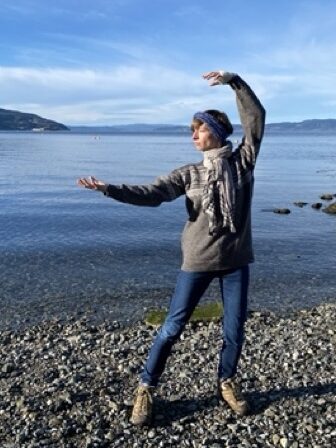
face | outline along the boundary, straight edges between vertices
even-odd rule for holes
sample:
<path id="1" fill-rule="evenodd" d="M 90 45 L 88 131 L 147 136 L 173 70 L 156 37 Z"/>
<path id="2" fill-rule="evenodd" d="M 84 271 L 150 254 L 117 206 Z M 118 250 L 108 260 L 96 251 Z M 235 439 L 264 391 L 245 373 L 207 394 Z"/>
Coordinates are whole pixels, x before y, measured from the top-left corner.
<path id="1" fill-rule="evenodd" d="M 216 137 L 213 136 L 208 127 L 206 123 L 201 123 L 193 122 L 191 126 L 193 142 L 197 150 L 206 151 L 218 147 L 219 143 Z"/>

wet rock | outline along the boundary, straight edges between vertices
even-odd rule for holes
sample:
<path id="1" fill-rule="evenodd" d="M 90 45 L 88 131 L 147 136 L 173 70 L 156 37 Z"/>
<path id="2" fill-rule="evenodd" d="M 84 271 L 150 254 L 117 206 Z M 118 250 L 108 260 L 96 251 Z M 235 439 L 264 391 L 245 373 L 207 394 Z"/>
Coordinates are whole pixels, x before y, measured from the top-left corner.
<path id="1" fill-rule="evenodd" d="M 308 204 L 307 202 L 303 202 L 297 201 L 299 202 L 294 202 L 293 204 L 301 208 Z"/>
<path id="2" fill-rule="evenodd" d="M 315 209 L 319 209 L 321 208 L 323 204 L 321 203 L 313 203 L 311 207 Z"/>
<path id="3" fill-rule="evenodd" d="M 324 200 L 328 200 L 329 201 L 333 199 L 334 195 L 329 193 L 325 193 L 327 194 L 322 194 L 320 197 L 320 199 Z"/>
<path id="4" fill-rule="evenodd" d="M 336 214 L 336 202 L 335 202 L 331 204 L 327 207 L 321 210 L 323 211 L 323 212 L 331 214 Z"/>
<path id="5" fill-rule="evenodd" d="M 272 212 L 279 214 L 288 214 L 290 213 L 290 209 L 286 208 L 276 208 L 272 210 L 274 211 Z"/>

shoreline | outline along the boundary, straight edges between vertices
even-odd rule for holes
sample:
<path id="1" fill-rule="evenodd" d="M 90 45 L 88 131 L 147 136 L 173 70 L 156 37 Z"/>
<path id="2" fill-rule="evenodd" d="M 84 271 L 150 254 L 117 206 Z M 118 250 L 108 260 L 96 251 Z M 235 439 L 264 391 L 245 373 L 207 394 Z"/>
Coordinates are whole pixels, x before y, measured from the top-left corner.
<path id="1" fill-rule="evenodd" d="M 104 322 L 117 321 L 125 327 L 139 324 L 143 320 L 145 313 L 152 309 L 167 309 L 174 287 L 150 288 L 137 287 L 131 282 L 125 282 L 119 289 L 113 292 L 102 289 L 80 294 L 54 297 L 41 294 L 38 299 L 29 300 L 25 299 L 15 300 L 2 298 L 0 305 L 0 331 L 13 330 L 22 331 L 35 325 L 43 324 L 43 322 L 55 320 L 63 323 L 84 318 L 89 322 L 96 325 Z M 266 275 L 254 277 L 250 284 L 248 308 L 250 312 L 266 312 L 278 317 L 288 317 L 294 312 L 307 309 L 308 310 L 323 304 L 336 304 L 336 289 L 329 275 L 317 276 L 305 275 L 301 273 L 290 278 L 285 275 Z M 216 280 L 210 286 L 200 301 L 199 305 L 212 301 L 221 301 L 219 290 Z"/>
<path id="2" fill-rule="evenodd" d="M 179 341 L 175 344 L 159 386 L 155 393 L 155 420 L 150 428 L 134 428 L 129 421 L 134 391 L 138 381 L 138 377 L 157 329 L 139 322 L 124 328 L 117 320 L 94 324 L 83 318 L 66 322 L 50 321 L 19 331 L 0 331 L 0 439 L 4 448 L 14 447 L 45 446 L 79 448 L 140 446 L 163 447 L 176 446 L 198 448 L 208 446 L 215 448 L 226 446 L 241 448 L 247 446 L 294 448 L 318 447 L 331 448 L 335 430 L 333 425 L 336 403 L 335 328 L 336 304 L 326 304 L 306 310 L 296 311 L 286 317 L 260 311 L 250 312 L 246 327 L 246 338 L 239 369 L 243 390 L 253 410 L 246 418 L 237 417 L 217 399 L 215 391 L 218 350 L 221 345 L 221 321 L 188 323 Z"/>

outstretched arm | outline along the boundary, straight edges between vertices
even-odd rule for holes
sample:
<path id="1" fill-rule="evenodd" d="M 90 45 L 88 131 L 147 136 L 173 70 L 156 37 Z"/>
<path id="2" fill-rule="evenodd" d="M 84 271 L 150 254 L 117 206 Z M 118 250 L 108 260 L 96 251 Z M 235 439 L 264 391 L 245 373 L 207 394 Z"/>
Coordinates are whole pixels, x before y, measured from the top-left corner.
<path id="1" fill-rule="evenodd" d="M 244 135 L 242 142 L 238 148 L 242 161 L 243 167 L 254 166 L 256 161 L 264 131 L 265 119 L 266 111 L 253 91 L 245 81 L 241 77 L 234 73 L 219 71 L 216 72 L 209 72 L 203 75 L 204 79 L 208 79 L 211 86 L 222 84 L 229 84 L 236 93 L 236 100 Z"/>
<path id="2" fill-rule="evenodd" d="M 108 184 L 98 180 L 93 177 L 78 179 L 77 184 L 86 188 L 103 192 L 103 194 L 121 202 L 142 206 L 149 206 L 153 207 L 158 206 L 163 202 L 171 201 L 185 193 L 185 185 L 179 169 L 176 169 L 168 175 L 157 177 L 152 184 L 144 185 L 116 185 Z"/>

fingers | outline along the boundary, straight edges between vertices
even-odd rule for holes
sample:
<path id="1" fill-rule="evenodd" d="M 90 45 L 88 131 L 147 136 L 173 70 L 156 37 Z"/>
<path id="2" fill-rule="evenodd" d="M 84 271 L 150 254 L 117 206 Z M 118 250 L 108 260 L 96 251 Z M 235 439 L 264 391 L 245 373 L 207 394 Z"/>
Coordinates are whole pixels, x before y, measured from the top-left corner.
<path id="1" fill-rule="evenodd" d="M 103 191 L 103 192 L 106 191 L 108 185 L 103 182 L 98 180 L 95 177 L 91 176 L 87 177 L 89 178 L 81 178 L 77 180 L 77 183 L 78 185 L 88 189 Z"/>
<path id="2" fill-rule="evenodd" d="M 92 179 L 94 178 L 90 177 L 88 178 L 81 178 L 77 180 L 77 184 L 80 186 L 82 186 L 89 189 L 97 189 L 96 185 L 95 184 Z"/>
<path id="3" fill-rule="evenodd" d="M 98 180 L 92 176 L 91 175 L 91 179 L 94 186 L 95 186 L 97 190 L 101 191 L 105 191 L 106 187 L 106 184 L 103 182 L 99 180 Z"/>
<path id="4" fill-rule="evenodd" d="M 98 182 L 96 178 L 92 176 L 89 176 L 89 178 L 90 182 L 93 187 L 93 188 L 97 189 L 97 184 Z"/>
<path id="5" fill-rule="evenodd" d="M 220 71 L 212 71 L 214 72 L 210 72 L 203 74 L 203 78 L 209 81 L 209 85 L 212 86 L 223 84 L 223 79 L 222 72 Z"/>
<path id="6" fill-rule="evenodd" d="M 219 80 L 215 80 L 209 83 L 210 86 L 214 86 L 222 84 L 223 83 Z"/>
<path id="7" fill-rule="evenodd" d="M 220 75 L 220 72 L 218 71 L 213 71 L 205 73 L 204 72 L 203 77 L 204 79 L 208 79 L 207 80 L 219 75 Z"/>

